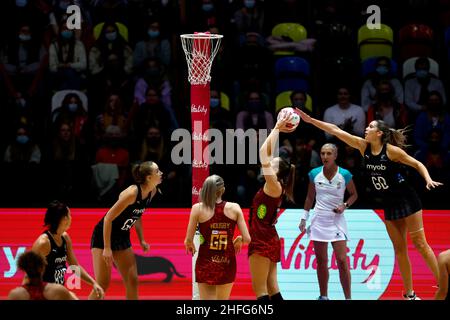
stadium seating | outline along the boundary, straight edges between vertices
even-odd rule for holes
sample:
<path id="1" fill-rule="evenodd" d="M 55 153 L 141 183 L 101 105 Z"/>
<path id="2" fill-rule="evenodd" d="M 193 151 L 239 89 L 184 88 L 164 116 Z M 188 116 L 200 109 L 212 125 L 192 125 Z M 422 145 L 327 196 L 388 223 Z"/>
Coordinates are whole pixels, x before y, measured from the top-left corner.
<path id="1" fill-rule="evenodd" d="M 298 42 L 307 38 L 307 31 L 303 25 L 296 23 L 280 23 L 275 25 L 272 31 L 272 36 L 277 36 L 282 38 L 288 41 Z M 275 51 L 274 55 L 294 55 L 294 51 L 283 51 Z"/>
<path id="2" fill-rule="evenodd" d="M 285 91 L 283 92 L 282 92 L 277 95 L 275 104 L 276 106 L 275 112 L 278 112 L 281 108 L 292 105 L 290 98 L 292 91 Z M 311 96 L 307 93 L 307 98 L 305 103 L 305 107 L 308 111 L 312 112 L 312 100 Z"/>
<path id="3" fill-rule="evenodd" d="M 426 56 L 432 56 L 433 46 L 433 30 L 429 26 L 421 24 L 408 24 L 400 29 L 399 34 L 399 57 L 401 61 L 405 61 L 411 57 Z"/>
<path id="4" fill-rule="evenodd" d="M 128 41 L 128 29 L 124 24 L 117 22 L 115 23 L 118 29 L 121 36 L 127 41 Z M 103 22 L 96 25 L 93 30 L 95 40 L 97 40 L 100 35 L 104 25 L 104 22 Z"/>
<path id="5" fill-rule="evenodd" d="M 275 71 L 276 93 L 291 90 L 297 90 L 308 91 L 309 89 L 308 78 L 310 74 L 310 68 L 309 64 L 305 59 L 298 57 L 291 56 L 289 57 L 283 57 L 277 60 L 275 64 Z"/>
<path id="6" fill-rule="evenodd" d="M 228 111 L 230 111 L 230 100 L 228 95 L 223 92 L 220 92 L 220 96 L 221 106 L 222 108 Z"/>
<path id="7" fill-rule="evenodd" d="M 382 23 L 380 29 L 369 29 L 367 25 L 363 25 L 358 31 L 358 43 L 361 61 L 365 60 L 372 57 L 382 56 L 386 56 L 392 59 L 393 33 L 392 29 L 388 26 Z"/>

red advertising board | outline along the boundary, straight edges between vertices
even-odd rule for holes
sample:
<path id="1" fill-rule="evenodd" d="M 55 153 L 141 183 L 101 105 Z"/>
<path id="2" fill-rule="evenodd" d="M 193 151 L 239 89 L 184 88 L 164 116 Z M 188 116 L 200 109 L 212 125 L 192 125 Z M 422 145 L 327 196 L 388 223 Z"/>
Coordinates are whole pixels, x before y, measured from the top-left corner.
<path id="1" fill-rule="evenodd" d="M 183 243 L 189 216 L 189 209 L 161 209 L 149 208 L 143 216 L 144 233 L 146 240 L 151 245 L 149 254 L 143 253 L 138 243 L 136 234 L 132 230 L 132 244 L 141 269 L 139 292 L 141 299 L 156 299 L 175 300 L 192 298 L 192 258 L 185 251 Z M 2 226 L 0 234 L 0 299 L 5 299 L 10 290 L 20 284 L 23 274 L 15 269 L 15 260 L 20 253 L 31 248 L 34 241 L 43 230 L 44 209 L 0 209 L 0 225 Z M 90 249 L 90 240 L 93 228 L 108 209 L 72 208 L 72 223 L 69 233 L 74 244 L 75 253 L 81 265 L 93 276 L 93 270 Z M 432 211 L 427 209 L 423 215 L 427 239 L 436 254 L 450 248 L 450 210 Z M 410 242 L 410 258 L 413 268 L 414 289 L 421 294 L 421 298 L 431 299 L 436 289 L 432 286 L 436 284 L 431 273 L 418 253 Z M 246 248 L 237 257 L 237 275 L 230 299 L 255 299 L 252 290 Z M 393 264 L 393 271 L 386 288 L 379 299 L 399 299 L 402 291 L 402 284 L 397 263 Z M 111 285 L 107 293 L 107 299 L 123 299 L 126 293 L 117 270 L 113 270 Z M 90 290 L 88 285 L 81 283 L 81 288 L 74 290 L 81 299 L 86 298 Z M 282 260 L 286 263 L 291 248 L 283 245 Z M 290 265 L 279 265 L 279 274 L 282 275 L 286 268 L 295 268 L 295 262 Z M 392 246 L 389 241 L 383 239 L 380 248 L 382 254 L 384 244 L 389 251 Z M 354 239 L 359 244 L 365 240 L 367 248 L 368 239 Z M 280 237 L 284 241 L 283 231 L 279 229 Z M 303 269 L 297 268 L 299 278 Z M 380 212 L 373 212 L 374 215 L 383 216 Z M 301 289 L 303 280 L 298 280 Z M 291 210 L 282 214 L 292 214 Z M 350 235 L 352 228 L 349 222 Z M 351 215 L 352 209 L 346 214 Z M 317 280 L 313 276 L 310 280 Z M 315 263 L 311 263 L 312 269 Z"/>

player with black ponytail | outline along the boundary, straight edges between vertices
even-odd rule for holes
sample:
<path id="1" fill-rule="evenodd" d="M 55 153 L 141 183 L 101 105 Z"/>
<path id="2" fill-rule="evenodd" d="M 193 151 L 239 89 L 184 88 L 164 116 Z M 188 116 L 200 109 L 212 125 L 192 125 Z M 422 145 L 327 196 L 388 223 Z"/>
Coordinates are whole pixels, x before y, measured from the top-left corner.
<path id="1" fill-rule="evenodd" d="M 352 135 L 332 124 L 315 119 L 303 112 L 299 111 L 304 122 L 309 123 L 330 134 L 335 136 L 350 146 L 358 150 L 364 158 L 364 166 L 367 183 L 372 189 L 371 198 L 378 199 L 378 205 L 383 206 L 386 228 L 394 247 L 405 290 L 404 299 L 409 300 L 419 299 L 413 290 L 411 266 L 408 255 L 407 233 L 409 233 L 411 240 L 438 282 L 439 276 L 438 263 L 435 255 L 426 240 L 422 216 L 422 204 L 416 192 L 407 182 L 401 171 L 401 165 L 406 165 L 415 169 L 424 178 L 428 191 L 443 184 L 432 180 L 426 167 L 420 162 L 406 153 L 403 149 L 406 145 L 405 130 L 390 128 L 384 121 L 378 120 L 371 121 L 366 129 L 364 138 Z"/>

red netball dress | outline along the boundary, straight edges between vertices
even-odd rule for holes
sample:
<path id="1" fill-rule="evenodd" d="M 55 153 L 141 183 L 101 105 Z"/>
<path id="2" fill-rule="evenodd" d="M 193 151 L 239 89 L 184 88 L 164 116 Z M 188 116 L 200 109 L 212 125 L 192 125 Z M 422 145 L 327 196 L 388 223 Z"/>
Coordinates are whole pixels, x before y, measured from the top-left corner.
<path id="1" fill-rule="evenodd" d="M 224 209 L 226 202 L 223 201 L 216 205 L 213 217 L 207 221 L 199 224 L 200 238 L 200 246 L 195 268 L 196 281 L 199 283 L 206 283 L 210 285 L 220 285 L 234 282 L 236 273 L 236 260 L 233 242 L 233 238 L 236 222 L 224 215 Z"/>
<path id="2" fill-rule="evenodd" d="M 282 202 L 282 196 L 276 198 L 271 197 L 264 193 L 263 188 L 261 188 L 254 197 L 249 218 L 249 229 L 251 240 L 248 250 L 248 257 L 255 253 L 268 258 L 273 262 L 280 262 L 280 253 L 281 247 L 279 237 L 275 227 L 277 221 L 278 209 Z"/>
<path id="3" fill-rule="evenodd" d="M 44 296 L 44 290 L 47 284 L 48 283 L 42 282 L 39 283 L 35 285 L 28 284 L 22 285 L 23 288 L 27 290 L 30 296 L 30 300 L 47 300 Z"/>

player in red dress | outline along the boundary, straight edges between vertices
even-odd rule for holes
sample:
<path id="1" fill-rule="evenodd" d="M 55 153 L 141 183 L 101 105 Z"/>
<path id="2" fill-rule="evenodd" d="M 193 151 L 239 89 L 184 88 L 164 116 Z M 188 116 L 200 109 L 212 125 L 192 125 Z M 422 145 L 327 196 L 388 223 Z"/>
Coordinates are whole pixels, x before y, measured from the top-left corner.
<path id="1" fill-rule="evenodd" d="M 17 265 L 19 269 L 25 272 L 25 277 L 22 285 L 11 290 L 8 295 L 8 300 L 78 300 L 75 294 L 62 285 L 54 283 L 47 283 L 43 281 L 44 272 L 46 265 L 45 258 L 39 254 L 32 251 L 28 251 L 20 255 L 18 259 Z"/>
<path id="2" fill-rule="evenodd" d="M 199 286 L 200 300 L 225 300 L 229 299 L 236 273 L 236 259 L 235 255 L 240 252 L 242 245 L 250 243 L 250 237 L 241 208 L 237 203 L 228 202 L 222 201 L 222 196 L 225 190 L 223 179 L 219 176 L 213 175 L 207 178 L 204 183 L 200 192 L 200 202 L 192 206 L 185 242 L 186 250 L 193 255 L 196 251 L 193 240 L 197 224 L 199 224 L 200 240 L 200 244 L 198 257 L 196 261 L 195 272 L 196 280 Z M 233 241 L 234 232 L 236 224 L 241 234 Z"/>
<path id="3" fill-rule="evenodd" d="M 293 202 L 293 192 L 295 172 L 295 166 L 290 164 L 288 160 L 279 157 L 273 158 L 273 154 L 272 150 L 278 138 L 280 131 L 288 133 L 296 129 L 289 129 L 286 125 L 290 119 L 286 117 L 281 117 L 277 122 L 275 126 L 260 149 L 260 160 L 262 165 L 265 182 L 264 186 L 258 191 L 254 197 L 250 213 L 249 223 L 250 233 L 252 239 L 248 250 L 250 269 L 252 277 L 252 286 L 258 300 L 282 300 L 277 281 L 277 264 L 280 260 L 280 251 L 281 247 L 279 238 L 275 226 L 277 219 L 278 210 L 282 203 L 285 194 L 289 200 Z"/>

